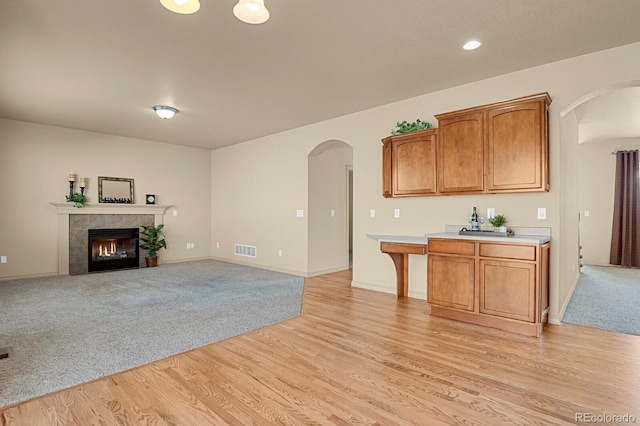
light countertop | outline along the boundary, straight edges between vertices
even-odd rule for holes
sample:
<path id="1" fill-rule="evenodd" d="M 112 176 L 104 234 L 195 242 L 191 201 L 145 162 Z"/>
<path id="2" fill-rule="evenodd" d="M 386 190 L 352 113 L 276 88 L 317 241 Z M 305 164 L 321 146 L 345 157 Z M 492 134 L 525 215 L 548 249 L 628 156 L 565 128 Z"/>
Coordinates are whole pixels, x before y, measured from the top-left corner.
<path id="1" fill-rule="evenodd" d="M 425 234 L 421 236 L 395 235 L 373 234 L 367 234 L 367 237 L 380 242 L 390 242 L 416 244 L 428 244 L 428 239 L 439 238 L 467 240 L 489 241 L 504 242 L 542 244 L 551 241 L 550 228 L 512 228 L 515 234 L 511 236 L 495 236 L 459 235 L 458 231 L 463 226 L 451 225 L 446 225 L 446 232 Z"/>

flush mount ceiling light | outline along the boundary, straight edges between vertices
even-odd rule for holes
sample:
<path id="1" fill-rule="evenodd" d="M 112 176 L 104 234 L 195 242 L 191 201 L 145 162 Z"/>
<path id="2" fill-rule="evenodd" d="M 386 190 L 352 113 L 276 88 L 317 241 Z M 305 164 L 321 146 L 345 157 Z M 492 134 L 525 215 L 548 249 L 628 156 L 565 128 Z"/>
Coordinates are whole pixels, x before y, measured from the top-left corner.
<path id="1" fill-rule="evenodd" d="M 161 105 L 157 105 L 153 107 L 153 109 L 158 117 L 164 119 L 170 119 L 179 111 L 173 107 Z"/>
<path id="2" fill-rule="evenodd" d="M 474 50 L 480 47 L 483 44 L 479 41 L 475 40 L 472 40 L 467 42 L 462 46 L 464 50 Z"/>
<path id="3" fill-rule="evenodd" d="M 181 14 L 191 14 L 196 12 L 199 10 L 200 6 L 199 0 L 160 0 L 161 4 L 170 11 Z"/>
<path id="4" fill-rule="evenodd" d="M 270 14 L 264 5 L 264 0 L 239 0 L 237 5 L 234 6 L 233 11 L 234 15 L 240 20 L 246 23 L 253 24 L 260 24 L 266 22 L 269 18 Z"/>

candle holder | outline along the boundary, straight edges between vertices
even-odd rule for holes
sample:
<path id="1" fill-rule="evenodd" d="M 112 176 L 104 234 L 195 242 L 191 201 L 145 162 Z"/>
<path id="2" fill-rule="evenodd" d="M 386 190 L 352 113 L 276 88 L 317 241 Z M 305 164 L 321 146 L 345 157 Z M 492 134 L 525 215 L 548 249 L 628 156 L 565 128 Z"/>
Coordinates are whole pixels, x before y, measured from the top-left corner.
<path id="1" fill-rule="evenodd" d="M 69 180 L 69 198 L 72 198 L 74 193 L 74 188 L 75 180 Z"/>

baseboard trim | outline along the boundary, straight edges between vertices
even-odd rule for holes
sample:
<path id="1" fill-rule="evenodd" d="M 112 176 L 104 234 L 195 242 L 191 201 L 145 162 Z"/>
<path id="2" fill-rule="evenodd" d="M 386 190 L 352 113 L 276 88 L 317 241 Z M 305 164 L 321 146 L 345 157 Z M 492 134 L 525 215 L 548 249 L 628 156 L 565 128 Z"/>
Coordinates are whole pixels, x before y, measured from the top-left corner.
<path id="1" fill-rule="evenodd" d="M 350 268 L 347 265 L 336 268 L 332 268 L 321 270 L 310 272 L 307 275 L 307 277 L 313 277 L 326 274 L 344 271 Z"/>
<path id="2" fill-rule="evenodd" d="M 159 265 L 164 264 L 171 264 L 187 262 L 202 260 L 208 260 L 212 259 L 208 256 L 204 256 L 206 257 L 201 257 L 182 259 L 171 259 L 169 260 L 161 259 L 161 262 L 159 262 Z"/>
<path id="3" fill-rule="evenodd" d="M 549 315 L 549 322 L 556 325 L 560 325 L 565 312 L 578 283 L 580 276 L 579 272 L 575 278 L 567 297 L 564 302 L 562 307 L 558 315 Z"/>
<path id="4" fill-rule="evenodd" d="M 19 275 L 4 277 L 0 277 L 0 282 L 3 281 L 15 280 L 33 278 L 47 277 L 54 276 L 58 276 L 57 270 L 53 272 L 42 273 L 36 274 L 31 274 Z"/>
<path id="5" fill-rule="evenodd" d="M 266 265 L 249 262 L 238 261 L 238 260 L 212 256 L 208 258 L 208 259 L 237 264 L 252 267 L 279 272 L 287 274 L 294 275 L 302 277 L 308 277 L 307 273 L 302 271 L 293 270 L 284 268 L 278 268 Z"/>
<path id="6" fill-rule="evenodd" d="M 360 288 L 380 292 L 392 294 L 396 294 L 395 288 L 386 287 L 381 285 L 374 284 L 358 281 L 352 281 L 351 284 L 352 287 Z"/>

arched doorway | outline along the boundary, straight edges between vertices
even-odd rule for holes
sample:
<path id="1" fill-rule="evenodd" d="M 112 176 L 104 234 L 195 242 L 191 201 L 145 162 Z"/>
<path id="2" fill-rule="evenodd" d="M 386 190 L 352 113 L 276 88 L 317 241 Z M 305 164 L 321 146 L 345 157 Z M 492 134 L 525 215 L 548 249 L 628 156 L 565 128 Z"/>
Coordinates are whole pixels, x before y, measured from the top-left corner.
<path id="1" fill-rule="evenodd" d="M 320 143 L 308 155 L 308 276 L 312 276 L 344 270 L 350 268 L 350 255 L 352 236 L 352 211 L 353 187 L 352 183 L 353 173 L 353 148 L 345 142 L 337 140 L 331 140 Z"/>
<path id="2" fill-rule="evenodd" d="M 640 81 L 630 81 L 598 89 L 583 96 L 561 112 L 561 166 L 566 179 L 562 186 L 561 203 L 561 218 L 560 300 L 565 302 L 559 312 L 564 315 L 580 278 L 580 264 L 602 267 L 608 265 L 611 236 L 615 166 L 615 157 L 612 153 L 619 150 L 640 149 Z"/>

